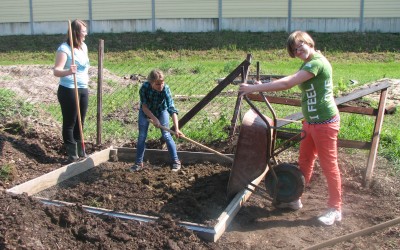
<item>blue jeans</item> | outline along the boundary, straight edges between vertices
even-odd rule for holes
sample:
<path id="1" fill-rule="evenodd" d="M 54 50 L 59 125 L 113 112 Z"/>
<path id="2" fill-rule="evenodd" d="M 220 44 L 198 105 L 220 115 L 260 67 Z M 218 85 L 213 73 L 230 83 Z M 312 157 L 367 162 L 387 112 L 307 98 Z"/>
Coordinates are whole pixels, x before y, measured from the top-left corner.
<path id="1" fill-rule="evenodd" d="M 149 125 L 149 121 L 144 113 L 141 108 L 139 111 L 138 127 L 139 125 L 139 133 L 137 145 L 136 158 L 136 163 L 139 164 L 143 162 L 143 160 L 145 149 L 145 143 L 147 136 Z M 171 158 L 173 162 L 180 162 L 177 154 L 176 145 L 173 139 L 171 134 L 167 131 L 160 129 L 164 140 L 165 141 Z M 164 110 L 158 118 L 162 126 L 169 128 L 169 114 L 167 110 Z"/>

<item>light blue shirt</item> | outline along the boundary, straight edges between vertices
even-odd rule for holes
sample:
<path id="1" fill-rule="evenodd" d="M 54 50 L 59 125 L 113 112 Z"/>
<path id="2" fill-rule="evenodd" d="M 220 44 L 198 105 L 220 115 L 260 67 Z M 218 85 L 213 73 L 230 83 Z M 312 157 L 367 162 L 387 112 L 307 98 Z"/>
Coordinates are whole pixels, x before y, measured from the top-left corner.
<path id="1" fill-rule="evenodd" d="M 76 79 L 78 88 L 88 88 L 89 77 L 88 72 L 90 66 L 87 47 L 85 43 L 82 43 L 82 49 L 74 49 L 74 57 L 75 63 L 77 67 Z M 69 45 L 65 42 L 58 47 L 57 52 L 62 52 L 67 54 L 67 60 L 64 66 L 64 69 L 69 69 L 71 64 L 72 59 L 71 54 L 71 49 Z M 59 84 L 65 87 L 70 88 L 75 88 L 73 75 L 69 75 L 64 77 L 60 77 L 60 81 Z"/>

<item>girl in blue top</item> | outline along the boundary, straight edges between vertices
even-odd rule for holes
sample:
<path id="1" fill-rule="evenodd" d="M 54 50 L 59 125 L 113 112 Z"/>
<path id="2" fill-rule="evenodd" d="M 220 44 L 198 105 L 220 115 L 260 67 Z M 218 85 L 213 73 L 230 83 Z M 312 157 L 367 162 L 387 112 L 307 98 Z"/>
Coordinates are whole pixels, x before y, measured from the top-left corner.
<path id="1" fill-rule="evenodd" d="M 88 71 L 90 66 L 87 47 L 84 41 L 87 34 L 87 27 L 86 23 L 80 20 L 74 20 L 71 24 L 72 37 L 74 48 L 74 58 L 75 62 L 72 62 L 70 40 L 69 35 L 65 43 L 61 44 L 57 50 L 55 64 L 53 69 L 53 73 L 56 77 L 60 77 L 59 86 L 57 94 L 61 109 L 63 118 L 62 131 L 63 140 L 68 156 L 68 160 L 71 162 L 75 161 L 80 157 L 86 157 L 82 147 L 78 119 L 78 113 L 75 98 L 75 87 L 73 75 L 74 73 L 76 76 L 79 102 L 82 126 L 83 127 L 84 122 L 88 106 L 88 86 L 89 78 Z"/>

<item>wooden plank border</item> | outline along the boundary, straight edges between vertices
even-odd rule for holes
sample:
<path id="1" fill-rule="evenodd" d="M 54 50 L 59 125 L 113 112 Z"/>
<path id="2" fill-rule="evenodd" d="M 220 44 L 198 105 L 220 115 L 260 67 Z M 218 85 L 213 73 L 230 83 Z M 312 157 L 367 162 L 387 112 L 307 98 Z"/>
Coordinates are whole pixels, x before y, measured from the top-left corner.
<path id="1" fill-rule="evenodd" d="M 79 162 L 72 163 L 31 180 L 7 190 L 8 193 L 19 194 L 26 193 L 29 195 L 34 195 L 61 182 L 79 174 L 110 160 L 133 161 L 135 157 L 136 149 L 130 148 L 116 148 L 110 147 L 110 148 L 94 153 L 87 158 Z M 217 219 L 217 223 L 212 227 L 201 224 L 183 221 L 177 221 L 178 225 L 183 226 L 193 231 L 200 237 L 207 241 L 215 242 L 221 237 L 245 202 L 249 199 L 255 188 L 262 180 L 269 169 L 268 168 L 249 185 L 235 196 Z M 232 161 L 211 153 L 197 152 L 177 151 L 181 159 L 187 163 L 193 163 L 206 162 L 232 165 Z M 82 206 L 87 212 L 117 217 L 122 219 L 135 220 L 144 222 L 155 221 L 158 217 L 143 215 L 144 214 L 125 213 L 106 209 L 87 206 Z M 164 162 L 169 159 L 168 151 L 164 150 L 147 149 L 145 155 L 149 161 Z M 34 197 L 46 205 L 67 206 L 74 205 L 74 203 L 49 199 L 41 197 Z M 232 158 L 233 160 L 233 155 L 226 155 Z"/>
<path id="2" fill-rule="evenodd" d="M 7 190 L 7 192 L 18 194 L 27 193 L 28 195 L 32 195 L 42 191 L 72 177 L 88 170 L 100 164 L 109 160 L 110 150 L 113 148 L 109 148 L 88 156 L 87 158 L 81 161 L 69 164 L 63 167 L 57 169 L 48 173 L 26 182 Z"/>

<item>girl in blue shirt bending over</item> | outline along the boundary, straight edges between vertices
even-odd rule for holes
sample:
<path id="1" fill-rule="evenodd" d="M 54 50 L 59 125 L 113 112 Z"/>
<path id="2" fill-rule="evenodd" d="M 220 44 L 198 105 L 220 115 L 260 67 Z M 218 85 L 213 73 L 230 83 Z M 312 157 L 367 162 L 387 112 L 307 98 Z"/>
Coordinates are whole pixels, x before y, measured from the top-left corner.
<path id="1" fill-rule="evenodd" d="M 164 126 L 163 127 L 169 128 L 169 118 L 171 115 L 177 137 L 183 136 L 183 133 L 179 130 L 178 117 L 178 111 L 175 107 L 169 87 L 164 81 L 164 75 L 162 71 L 157 69 L 153 69 L 148 76 L 148 81 L 143 84 L 139 90 L 140 98 L 140 106 L 138 123 L 139 131 L 135 164 L 129 169 L 132 171 L 140 171 L 143 167 L 143 160 L 145 149 L 145 143 L 147 136 L 149 125 L 149 118 L 152 122 L 156 127 Z M 172 167 L 172 171 L 178 171 L 181 167 L 181 163 L 178 157 L 175 143 L 171 135 L 168 131 L 161 129 L 162 136 L 166 143 L 171 158 L 173 162 Z"/>

